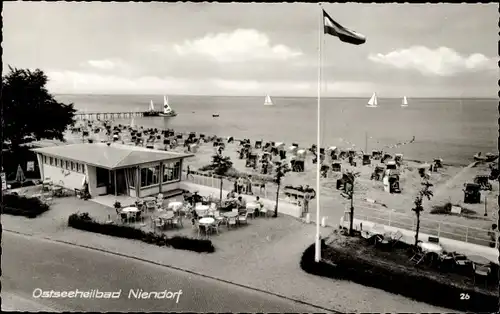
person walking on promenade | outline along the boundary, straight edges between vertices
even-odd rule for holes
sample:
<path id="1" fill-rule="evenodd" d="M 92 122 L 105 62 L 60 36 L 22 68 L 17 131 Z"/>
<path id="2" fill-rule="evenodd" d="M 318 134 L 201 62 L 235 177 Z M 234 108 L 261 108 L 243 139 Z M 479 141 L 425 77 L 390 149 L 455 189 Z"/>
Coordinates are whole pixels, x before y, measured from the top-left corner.
<path id="1" fill-rule="evenodd" d="M 490 238 L 490 244 L 489 244 L 491 248 L 495 248 L 496 246 L 498 235 L 498 229 L 496 224 L 492 224 L 492 225 L 489 231 L 488 230 L 488 234 Z"/>

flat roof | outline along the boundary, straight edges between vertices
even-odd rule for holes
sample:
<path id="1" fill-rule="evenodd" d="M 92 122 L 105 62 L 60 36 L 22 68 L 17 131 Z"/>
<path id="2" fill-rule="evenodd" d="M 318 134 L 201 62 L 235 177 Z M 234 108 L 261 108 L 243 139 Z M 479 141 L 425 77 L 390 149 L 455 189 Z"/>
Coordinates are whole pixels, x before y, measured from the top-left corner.
<path id="1" fill-rule="evenodd" d="M 177 159 L 181 159 L 194 156 L 193 154 L 187 154 L 170 152 L 127 145 L 117 144 L 113 143 L 109 145 L 105 143 L 81 143 L 77 144 L 72 144 L 57 146 L 38 148 L 31 149 L 34 152 L 49 156 L 64 158 L 91 165 L 109 169 L 125 168 L 152 162 L 164 161 Z"/>

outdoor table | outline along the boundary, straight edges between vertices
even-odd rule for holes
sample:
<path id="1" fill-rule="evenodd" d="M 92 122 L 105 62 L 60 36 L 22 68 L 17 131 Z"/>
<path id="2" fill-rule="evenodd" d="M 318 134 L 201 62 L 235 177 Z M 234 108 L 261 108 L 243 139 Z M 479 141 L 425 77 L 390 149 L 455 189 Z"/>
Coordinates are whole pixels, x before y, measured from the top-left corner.
<path id="1" fill-rule="evenodd" d="M 126 207 L 122 209 L 121 208 L 121 212 L 127 214 L 127 219 L 130 219 L 136 215 L 140 210 L 136 207 Z"/>
<path id="2" fill-rule="evenodd" d="M 121 208 L 121 212 L 128 213 L 136 213 L 140 211 L 137 207 L 126 207 L 122 209 Z"/>
<path id="3" fill-rule="evenodd" d="M 156 197 L 152 197 L 150 196 L 148 197 L 144 197 L 143 200 L 144 202 L 155 201 L 156 201 Z"/>
<path id="4" fill-rule="evenodd" d="M 205 205 L 199 205 L 195 207 L 195 209 L 196 213 L 200 216 L 202 216 L 206 215 L 208 210 L 209 210 L 209 206 Z"/>
<path id="5" fill-rule="evenodd" d="M 168 209 L 172 209 L 172 210 L 176 211 L 183 207 L 183 203 L 181 202 L 170 202 L 167 207 Z"/>
<path id="6" fill-rule="evenodd" d="M 250 204 L 249 202 L 246 206 L 246 209 L 254 210 L 259 208 L 260 206 L 259 204 L 252 202 Z"/>
<path id="7" fill-rule="evenodd" d="M 227 213 L 222 213 L 222 217 L 223 216 L 227 218 L 234 218 L 238 216 L 238 213 L 232 212 L 225 212 Z"/>
<path id="8" fill-rule="evenodd" d="M 490 264 L 491 262 L 490 260 L 482 256 L 476 255 L 470 255 L 472 256 L 467 256 L 468 259 L 474 263 L 482 266 L 486 266 Z"/>
<path id="9" fill-rule="evenodd" d="M 215 219 L 210 217 L 204 217 L 206 218 L 201 218 L 199 221 L 200 224 L 205 225 L 210 225 L 214 223 L 215 221 Z"/>
<path id="10" fill-rule="evenodd" d="M 429 253 L 434 253 L 438 254 L 442 253 L 443 249 L 440 245 L 434 243 L 426 242 L 419 242 L 418 245 L 424 252 Z"/>

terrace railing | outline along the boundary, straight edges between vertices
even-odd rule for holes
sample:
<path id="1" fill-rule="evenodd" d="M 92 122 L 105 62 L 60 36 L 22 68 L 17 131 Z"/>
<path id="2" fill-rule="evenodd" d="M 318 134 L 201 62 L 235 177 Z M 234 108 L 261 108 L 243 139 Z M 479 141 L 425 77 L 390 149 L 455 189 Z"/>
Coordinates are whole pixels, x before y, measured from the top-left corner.
<path id="1" fill-rule="evenodd" d="M 452 223 L 433 220 L 428 218 L 422 217 L 420 220 L 420 231 L 437 237 L 441 236 L 450 239 L 486 246 L 490 246 L 491 239 L 488 234 L 489 230 L 478 228 Z M 370 221 L 394 227 L 415 231 L 417 220 L 414 214 L 413 216 L 388 210 L 381 210 L 359 205 L 355 206 L 354 217 L 358 219 Z M 496 241 L 496 248 L 499 244 L 497 236 Z"/>

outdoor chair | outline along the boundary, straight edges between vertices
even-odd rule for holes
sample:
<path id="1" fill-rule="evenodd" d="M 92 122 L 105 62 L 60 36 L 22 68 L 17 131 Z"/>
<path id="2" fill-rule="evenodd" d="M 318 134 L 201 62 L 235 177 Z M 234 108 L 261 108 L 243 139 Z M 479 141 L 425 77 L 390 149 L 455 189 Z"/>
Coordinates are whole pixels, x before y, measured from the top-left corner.
<path id="1" fill-rule="evenodd" d="M 410 261 L 415 263 L 415 265 L 417 265 L 421 263 L 424 259 L 426 254 L 422 251 L 418 249 L 418 250 L 415 251 L 413 256 L 410 259 Z"/>
<path id="2" fill-rule="evenodd" d="M 466 266 L 470 263 L 466 256 L 462 254 L 459 254 L 455 252 L 452 252 L 451 255 L 452 259 L 453 257 L 454 263 L 458 266 Z"/>
<path id="3" fill-rule="evenodd" d="M 398 241 L 399 243 L 403 237 L 403 234 L 399 230 L 394 233 L 391 234 L 391 239 L 392 245 L 393 247 L 397 245 Z"/>
<path id="4" fill-rule="evenodd" d="M 222 221 L 220 220 L 216 220 L 213 224 L 209 225 L 208 228 L 215 231 L 218 235 L 219 233 L 219 226 L 221 225 Z"/>
<path id="5" fill-rule="evenodd" d="M 214 217 L 216 221 L 224 221 L 225 219 L 226 218 L 220 215 L 220 211 L 219 210 L 215 210 L 217 211 L 214 211 Z"/>
<path id="6" fill-rule="evenodd" d="M 228 230 L 231 226 L 235 226 L 236 228 L 237 222 L 236 217 L 231 217 L 227 219 L 227 222 Z"/>
<path id="7" fill-rule="evenodd" d="M 238 216 L 238 221 L 239 223 L 244 222 L 246 225 L 248 222 L 247 218 L 248 218 L 249 213 L 248 210 L 245 214 L 241 215 Z"/>
<path id="8" fill-rule="evenodd" d="M 488 280 L 487 282 L 487 280 L 489 275 L 491 271 L 490 267 L 487 266 L 477 265 L 474 263 L 473 262 L 474 278 L 474 285 L 476 282 L 476 277 L 483 277 L 484 279 L 485 287 L 487 287 Z"/>
<path id="9" fill-rule="evenodd" d="M 154 211 L 156 209 L 156 205 L 155 202 L 151 201 L 147 202 L 146 203 L 146 210 L 149 211 Z"/>
<path id="10" fill-rule="evenodd" d="M 173 219 L 171 221 L 174 226 L 179 227 L 183 227 L 183 221 L 181 216 L 175 215 Z"/>
<path id="11" fill-rule="evenodd" d="M 164 197 L 165 196 L 161 193 L 160 192 L 157 196 L 157 200 L 162 201 L 163 201 Z"/>
<path id="12" fill-rule="evenodd" d="M 156 217 L 153 221 L 155 228 L 158 228 L 163 229 L 165 226 L 165 222 L 161 219 L 157 218 Z"/>
<path id="13" fill-rule="evenodd" d="M 120 213 L 120 215 L 122 222 L 127 222 L 128 220 L 128 215 L 125 213 Z"/>
<path id="14" fill-rule="evenodd" d="M 270 210 L 264 207 L 263 207 L 259 209 L 259 215 L 263 215 L 267 218 L 268 216 L 268 212 L 269 214 Z"/>

